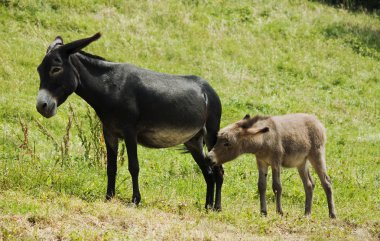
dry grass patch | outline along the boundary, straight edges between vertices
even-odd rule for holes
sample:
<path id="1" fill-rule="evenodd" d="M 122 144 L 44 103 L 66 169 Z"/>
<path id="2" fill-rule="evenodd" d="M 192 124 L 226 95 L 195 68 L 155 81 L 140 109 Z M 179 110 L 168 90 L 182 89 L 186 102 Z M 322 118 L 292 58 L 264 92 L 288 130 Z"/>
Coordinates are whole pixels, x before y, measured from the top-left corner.
<path id="1" fill-rule="evenodd" d="M 53 197 L 53 199 L 44 201 L 29 197 L 23 194 L 10 192 L 10 195 L 6 194 L 2 195 L 1 201 L 18 202 L 18 206 L 25 206 L 32 207 L 24 214 L 8 214 L 0 216 L 0 224 L 1 230 L 0 237 L 3 239 L 34 239 L 40 240 L 69 239 L 79 239 L 94 240 L 105 239 L 148 240 L 232 240 L 263 239 L 256 235 L 248 232 L 244 232 L 232 225 L 209 219 L 206 217 L 192 217 L 188 215 L 181 215 L 168 213 L 152 208 L 145 209 L 141 208 L 129 207 L 117 200 L 106 203 L 100 201 L 89 203 L 76 198 L 68 197 Z M 5 212 L 12 212 L 5 207 Z"/>
<path id="2" fill-rule="evenodd" d="M 225 219 L 223 213 L 210 213 L 200 212 L 196 214 L 186 213 L 182 214 L 168 212 L 150 207 L 141 207 L 137 208 L 117 200 L 106 202 L 97 201 L 93 202 L 87 202 L 74 197 L 63 196 L 52 193 L 38 198 L 32 197 L 22 193 L 9 191 L 0 194 L 0 212 L 4 215 L 0 215 L 0 240 L 7 240 L 136 240 L 285 240 L 314 240 L 323 237 L 339 237 L 352 240 L 364 239 L 369 240 L 376 240 L 376 237 L 371 234 L 368 229 L 360 227 L 351 227 L 342 220 L 336 220 L 332 222 L 324 223 L 311 219 L 294 220 L 289 221 L 287 217 L 258 218 L 252 229 L 232 223 Z M 261 226 L 268 231 L 260 233 L 256 230 Z M 339 229 L 347 231 L 339 233 Z M 294 222 L 294 226 L 288 224 Z M 304 227 L 303 231 L 299 229 Z"/>

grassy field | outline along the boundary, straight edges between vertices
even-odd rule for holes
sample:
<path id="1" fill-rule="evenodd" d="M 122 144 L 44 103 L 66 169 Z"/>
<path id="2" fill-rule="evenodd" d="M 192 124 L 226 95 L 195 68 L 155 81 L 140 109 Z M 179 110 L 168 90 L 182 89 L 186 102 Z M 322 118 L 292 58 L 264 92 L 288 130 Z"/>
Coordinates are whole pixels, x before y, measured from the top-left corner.
<path id="1" fill-rule="evenodd" d="M 208 1 L 202 0 L 184 1 L 130 1 L 12 0 L 0 2 L 0 213 L 0 239 L 7 240 L 61 239 L 84 240 L 142 239 L 171 240 L 250 240 L 254 239 L 273 240 L 301 239 L 324 240 L 380 240 L 380 15 L 347 11 L 310 1 Z M 202 176 L 191 156 L 182 154 L 175 148 L 155 150 L 139 147 L 141 205 L 135 208 L 129 203 L 132 193 L 131 182 L 126 157 L 120 157 L 115 200 L 105 203 L 106 175 L 104 160 L 104 143 L 99 133 L 99 123 L 84 101 L 74 94 L 60 107 L 56 116 L 48 120 L 39 115 L 34 107 L 40 80 L 36 68 L 41 61 L 50 42 L 59 34 L 67 42 L 92 35 L 99 31 L 103 33 L 102 38 L 88 47 L 86 51 L 119 62 L 127 62 L 156 71 L 177 74 L 194 74 L 206 78 L 220 95 L 223 107 L 222 126 L 242 118 L 246 113 L 272 115 L 299 112 L 314 113 L 326 126 L 328 135 L 327 154 L 328 172 L 332 180 L 338 219 L 329 220 L 325 195 L 319 182 L 316 183 L 312 217 L 303 218 L 304 194 L 302 183 L 295 169 L 284 169 L 282 173 L 284 217 L 275 214 L 274 196 L 268 184 L 268 217 L 260 217 L 257 184 L 258 175 L 254 156 L 245 155 L 226 165 L 222 200 L 223 212 L 217 213 L 204 211 L 205 185 Z"/>

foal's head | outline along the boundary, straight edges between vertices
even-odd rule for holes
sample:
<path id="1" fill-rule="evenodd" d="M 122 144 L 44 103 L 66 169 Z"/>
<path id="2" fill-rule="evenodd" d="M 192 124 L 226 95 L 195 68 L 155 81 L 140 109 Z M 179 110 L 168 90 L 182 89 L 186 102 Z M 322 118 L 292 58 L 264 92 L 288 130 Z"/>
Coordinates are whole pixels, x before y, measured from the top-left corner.
<path id="1" fill-rule="evenodd" d="M 263 143 L 263 134 L 269 131 L 269 127 L 267 126 L 265 121 L 269 117 L 257 116 L 252 118 L 247 114 L 243 119 L 227 126 L 218 132 L 217 141 L 215 145 L 212 149 L 208 154 L 208 156 L 211 165 L 220 165 L 232 160 L 236 158 L 240 155 L 244 153 L 250 152 L 254 152 L 258 151 L 261 147 Z"/>
<path id="2" fill-rule="evenodd" d="M 78 85 L 78 75 L 70 60 L 70 56 L 88 45 L 92 42 L 100 38 L 100 32 L 91 37 L 74 41 L 64 45 L 62 38 L 58 36 L 55 39 L 49 46 L 45 56 L 37 69 L 40 77 L 40 85 L 36 107 L 40 114 L 47 118 L 54 116 L 56 114 L 57 108 L 60 105 L 75 91 Z"/>

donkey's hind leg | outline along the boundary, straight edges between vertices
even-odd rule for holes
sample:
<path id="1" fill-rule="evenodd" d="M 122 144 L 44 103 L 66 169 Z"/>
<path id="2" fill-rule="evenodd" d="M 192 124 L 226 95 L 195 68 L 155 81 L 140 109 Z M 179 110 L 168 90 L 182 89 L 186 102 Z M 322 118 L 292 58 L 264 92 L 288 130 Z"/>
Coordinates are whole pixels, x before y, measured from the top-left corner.
<path id="1" fill-rule="evenodd" d="M 205 208 L 208 209 L 212 209 L 213 205 L 214 185 L 214 181 L 213 172 L 211 168 L 206 161 L 206 157 L 203 151 L 203 130 L 200 132 L 195 136 L 187 142 L 185 143 L 184 144 L 191 154 L 193 158 L 200 168 L 204 177 L 207 186 L 206 193 L 206 199 Z"/>
<path id="2" fill-rule="evenodd" d="M 215 185 L 215 199 L 214 210 L 219 211 L 221 211 L 221 192 L 224 179 L 224 170 L 222 165 L 218 166 L 214 166 L 213 168 L 213 172 Z M 217 137 L 218 127 L 213 128 L 209 125 L 205 128 L 207 128 L 207 133 L 205 137 L 205 141 L 208 151 L 210 151 L 214 146 L 216 142 Z"/>
<path id="3" fill-rule="evenodd" d="M 312 165 L 315 169 L 319 177 L 321 183 L 326 194 L 328 205 L 330 218 L 336 218 L 335 208 L 334 203 L 333 197 L 331 180 L 327 174 L 325 156 L 325 151 L 323 147 L 318 150 L 318 152 L 313 155 L 311 155 L 309 159 Z"/>
<path id="4" fill-rule="evenodd" d="M 314 184 L 310 174 L 309 169 L 307 163 L 307 161 L 305 161 L 302 165 L 298 167 L 298 171 L 304 186 L 305 194 L 306 198 L 305 203 L 305 216 L 309 216 L 311 213 L 311 209 L 313 196 Z"/>
<path id="5" fill-rule="evenodd" d="M 214 210 L 217 211 L 221 211 L 221 194 L 222 186 L 224 178 L 223 179 L 224 174 L 224 170 L 222 165 L 218 166 L 213 167 L 213 171 L 215 183 L 215 188 L 216 186 L 215 193 L 215 199 Z"/>

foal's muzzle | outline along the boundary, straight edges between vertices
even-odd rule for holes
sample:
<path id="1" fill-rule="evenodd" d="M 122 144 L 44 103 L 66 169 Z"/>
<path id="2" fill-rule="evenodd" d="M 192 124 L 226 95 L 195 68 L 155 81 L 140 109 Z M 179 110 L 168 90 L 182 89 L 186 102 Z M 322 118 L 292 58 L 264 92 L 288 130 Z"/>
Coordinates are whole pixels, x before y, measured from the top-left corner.
<path id="1" fill-rule="evenodd" d="M 206 164 L 212 167 L 217 166 L 218 164 L 216 160 L 215 156 L 213 152 L 209 152 L 206 157 Z"/>
<path id="2" fill-rule="evenodd" d="M 44 89 L 41 89 L 38 94 L 36 107 L 39 113 L 44 116 L 44 117 L 49 118 L 55 115 L 57 110 L 57 102 L 56 98 L 52 96 L 50 92 Z"/>

